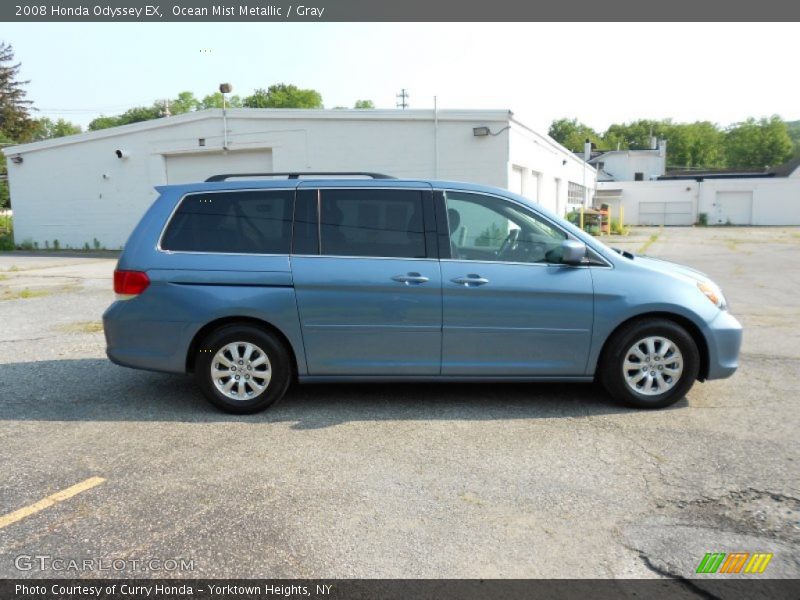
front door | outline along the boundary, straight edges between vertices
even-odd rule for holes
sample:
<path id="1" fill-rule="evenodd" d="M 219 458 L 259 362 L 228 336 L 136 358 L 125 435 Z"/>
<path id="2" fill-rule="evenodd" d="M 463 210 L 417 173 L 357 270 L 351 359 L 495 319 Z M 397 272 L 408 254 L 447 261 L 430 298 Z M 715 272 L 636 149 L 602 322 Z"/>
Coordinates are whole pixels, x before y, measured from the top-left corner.
<path id="1" fill-rule="evenodd" d="M 441 202 L 445 202 L 448 227 L 443 233 L 449 237 L 451 258 L 442 260 L 443 318 L 442 374 L 465 376 L 483 375 L 506 376 L 572 376 L 584 374 L 590 345 L 593 314 L 593 294 L 590 267 L 560 264 L 560 247 L 567 234 L 535 212 L 509 200 L 478 193 L 446 192 Z"/>
<path id="2" fill-rule="evenodd" d="M 298 191 L 297 210 L 313 216 L 309 218 L 295 216 L 296 241 L 300 239 L 298 226 L 318 234 L 318 241 L 306 246 L 307 255 L 292 255 L 291 262 L 309 375 L 426 375 L 439 373 L 441 354 L 441 285 L 440 266 L 437 260 L 431 189 L 334 187 L 323 189 L 302 189 Z M 316 220 L 318 213 L 319 222 L 309 227 L 307 222 Z"/>

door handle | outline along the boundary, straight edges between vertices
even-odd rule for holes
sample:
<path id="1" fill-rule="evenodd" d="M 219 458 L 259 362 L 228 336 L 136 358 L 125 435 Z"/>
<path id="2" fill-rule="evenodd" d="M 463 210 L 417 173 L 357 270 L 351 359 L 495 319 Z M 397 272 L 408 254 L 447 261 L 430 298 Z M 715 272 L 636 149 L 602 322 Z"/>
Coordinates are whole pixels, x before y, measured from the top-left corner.
<path id="1" fill-rule="evenodd" d="M 404 283 L 407 285 L 411 285 L 422 284 L 428 282 L 429 278 L 421 275 L 420 273 L 414 272 L 410 272 L 404 275 L 397 275 L 392 277 L 392 281 L 393 280 L 400 283 Z"/>
<path id="2" fill-rule="evenodd" d="M 483 285 L 489 283 L 488 279 L 484 278 L 477 274 L 470 274 L 463 277 L 458 277 L 451 280 L 452 282 L 466 287 Z"/>

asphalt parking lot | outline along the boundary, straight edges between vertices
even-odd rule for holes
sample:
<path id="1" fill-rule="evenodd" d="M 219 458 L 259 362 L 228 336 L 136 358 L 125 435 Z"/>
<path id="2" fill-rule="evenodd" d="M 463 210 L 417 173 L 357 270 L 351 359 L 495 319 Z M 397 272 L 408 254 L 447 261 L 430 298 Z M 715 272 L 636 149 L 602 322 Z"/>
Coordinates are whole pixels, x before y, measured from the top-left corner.
<path id="1" fill-rule="evenodd" d="M 800 367 L 800 228 L 642 228 L 611 244 L 688 264 L 708 273 L 724 288 L 733 312 L 746 326 L 741 368 L 732 379 L 696 385 L 687 398 L 668 410 L 643 412 L 617 406 L 595 385 L 351 385 L 298 387 L 268 412 L 246 417 L 223 415 L 202 400 L 189 378 L 134 371 L 115 366 L 106 359 L 99 316 L 111 300 L 112 258 L 0 254 L 0 518 L 51 497 L 44 507 L 0 527 L 0 577 L 85 576 L 338 577 L 689 577 L 706 552 L 771 552 L 770 577 L 800 577 L 800 461 L 798 402 Z M 70 572 L 19 563 L 19 555 L 70 559 L 128 560 L 121 571 Z M 191 568 L 145 572 L 128 561 L 190 559 Z M 101 482 L 66 498 L 51 496 L 96 476 Z"/>

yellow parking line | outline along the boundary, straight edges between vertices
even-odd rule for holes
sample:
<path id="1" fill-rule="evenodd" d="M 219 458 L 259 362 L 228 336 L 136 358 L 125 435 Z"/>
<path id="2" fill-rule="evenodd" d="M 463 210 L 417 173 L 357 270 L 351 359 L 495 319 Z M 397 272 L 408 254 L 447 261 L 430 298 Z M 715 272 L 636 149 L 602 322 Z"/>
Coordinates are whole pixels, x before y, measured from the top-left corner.
<path id="1" fill-rule="evenodd" d="M 68 499 L 80 493 L 88 490 L 106 481 L 103 477 L 91 477 L 77 484 L 53 494 L 39 501 L 0 517 L 0 529 L 41 511 L 58 503 Z"/>

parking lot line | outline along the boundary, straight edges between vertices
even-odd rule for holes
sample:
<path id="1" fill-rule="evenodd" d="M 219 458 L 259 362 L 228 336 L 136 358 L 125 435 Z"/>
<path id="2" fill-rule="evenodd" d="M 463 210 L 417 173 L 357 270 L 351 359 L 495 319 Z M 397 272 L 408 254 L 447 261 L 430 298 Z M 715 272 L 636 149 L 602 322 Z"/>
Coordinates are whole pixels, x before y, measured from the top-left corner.
<path id="1" fill-rule="evenodd" d="M 91 477 L 83 481 L 70 487 L 55 493 L 41 500 L 0 517 L 0 529 L 41 511 L 58 503 L 68 499 L 80 493 L 88 490 L 106 481 L 103 477 Z"/>

